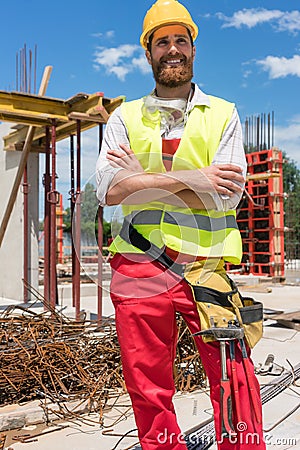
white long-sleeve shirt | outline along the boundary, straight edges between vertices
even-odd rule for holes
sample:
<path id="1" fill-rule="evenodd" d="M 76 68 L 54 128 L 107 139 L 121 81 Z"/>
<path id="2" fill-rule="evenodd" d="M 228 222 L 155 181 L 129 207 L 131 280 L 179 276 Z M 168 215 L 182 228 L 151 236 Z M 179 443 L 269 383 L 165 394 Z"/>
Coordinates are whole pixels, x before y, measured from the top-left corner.
<path id="1" fill-rule="evenodd" d="M 106 157 L 108 149 L 119 149 L 119 144 L 124 144 L 130 148 L 128 132 L 122 116 L 121 108 L 119 106 L 112 114 L 106 125 L 100 154 L 98 158 L 96 167 L 97 195 L 101 207 L 106 205 L 106 195 L 109 189 L 111 182 L 118 171 L 124 169 L 112 167 Z M 234 164 L 242 169 L 244 178 L 246 176 L 247 166 L 243 144 L 242 129 L 239 117 L 235 107 L 231 119 L 223 134 L 220 143 L 213 160 L 212 164 Z M 239 202 L 242 194 L 236 193 L 230 197 L 214 193 L 210 193 L 215 202 L 217 210 L 225 210 L 234 209 Z M 210 105 L 209 97 L 199 89 L 198 85 L 194 85 L 194 94 L 191 100 L 187 102 L 186 115 L 196 106 L 201 105 Z M 164 139 L 170 139 L 181 138 L 184 130 L 184 121 L 168 130 L 163 124 L 161 127 L 161 134 Z"/>

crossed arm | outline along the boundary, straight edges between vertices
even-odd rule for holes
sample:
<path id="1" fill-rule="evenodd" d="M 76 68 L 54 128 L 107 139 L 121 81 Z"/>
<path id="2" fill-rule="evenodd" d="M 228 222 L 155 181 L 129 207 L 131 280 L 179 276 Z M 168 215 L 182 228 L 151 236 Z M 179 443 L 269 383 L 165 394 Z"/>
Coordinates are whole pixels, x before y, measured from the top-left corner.
<path id="1" fill-rule="evenodd" d="M 215 193 L 222 194 L 230 197 L 237 193 L 241 194 L 243 190 L 243 186 L 245 181 L 240 167 L 232 164 L 219 164 L 213 165 L 200 169 L 175 171 L 163 173 L 146 173 L 143 169 L 132 150 L 124 145 L 120 144 L 120 150 L 108 150 L 107 157 L 113 167 L 122 168 L 114 177 L 107 193 L 106 199 L 107 205 L 126 204 L 139 204 L 157 200 L 176 206 L 187 206 L 191 208 L 202 209 L 213 209 L 217 206 L 210 194 Z"/>

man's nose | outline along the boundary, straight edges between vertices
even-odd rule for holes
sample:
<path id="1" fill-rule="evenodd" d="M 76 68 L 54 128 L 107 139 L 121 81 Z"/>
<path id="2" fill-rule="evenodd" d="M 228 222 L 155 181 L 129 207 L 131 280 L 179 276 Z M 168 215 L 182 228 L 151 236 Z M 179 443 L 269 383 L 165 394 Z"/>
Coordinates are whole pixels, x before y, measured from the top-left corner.
<path id="1" fill-rule="evenodd" d="M 175 54 L 180 52 L 179 51 L 177 47 L 175 42 L 171 42 L 169 48 L 168 52 L 171 54 Z"/>

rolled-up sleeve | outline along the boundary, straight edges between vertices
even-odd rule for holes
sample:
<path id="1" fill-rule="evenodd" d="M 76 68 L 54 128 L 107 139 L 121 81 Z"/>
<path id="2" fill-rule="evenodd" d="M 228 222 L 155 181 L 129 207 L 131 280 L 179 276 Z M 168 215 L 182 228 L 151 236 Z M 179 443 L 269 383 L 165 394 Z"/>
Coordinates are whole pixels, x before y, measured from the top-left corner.
<path id="1" fill-rule="evenodd" d="M 122 117 L 120 106 L 111 115 L 106 125 L 100 152 L 96 165 L 96 180 L 97 188 L 96 192 L 99 203 L 102 207 L 106 205 L 106 195 L 113 179 L 118 171 L 123 170 L 120 168 L 114 168 L 107 159 L 107 151 L 110 149 L 119 149 L 119 145 L 122 144 L 129 146 L 128 134 Z"/>
<path id="2" fill-rule="evenodd" d="M 243 143 L 243 136 L 241 123 L 236 109 L 235 107 L 230 121 L 224 132 L 217 151 L 213 160 L 213 164 L 232 164 L 241 167 L 244 178 L 246 177 L 247 169 L 247 163 Z M 225 211 L 236 208 L 242 196 L 242 193 L 236 193 L 230 197 L 225 195 L 221 195 L 215 192 L 212 196 L 215 202 L 217 211 Z M 243 188 L 244 184 L 237 183 Z"/>

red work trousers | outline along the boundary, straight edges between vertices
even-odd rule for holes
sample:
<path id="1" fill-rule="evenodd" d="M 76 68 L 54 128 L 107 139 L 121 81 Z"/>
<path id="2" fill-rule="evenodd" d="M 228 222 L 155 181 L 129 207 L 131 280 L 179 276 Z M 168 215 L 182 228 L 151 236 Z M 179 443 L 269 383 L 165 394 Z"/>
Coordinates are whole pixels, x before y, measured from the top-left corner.
<path id="1" fill-rule="evenodd" d="M 173 367 L 176 349 L 177 337 L 176 312 L 181 313 L 192 334 L 200 330 L 199 315 L 189 285 L 156 262 L 151 262 L 146 255 L 124 255 L 116 254 L 111 261 L 112 273 L 111 296 L 115 309 L 116 325 L 121 351 L 124 378 L 132 403 L 140 441 L 143 450 L 183 450 L 187 448 L 184 442 L 178 425 L 172 400 L 175 390 L 173 378 Z M 209 381 L 211 401 L 214 409 L 216 436 L 219 450 L 261 450 L 265 449 L 261 424 L 254 423 L 251 417 L 251 401 L 240 351 L 236 351 L 236 359 L 239 395 L 243 424 L 239 426 L 240 432 L 235 439 L 222 438 L 220 416 L 220 384 L 221 372 L 219 343 L 204 343 L 200 336 L 195 336 L 195 341 Z M 257 391 L 255 395 L 259 399 L 259 385 L 255 377 Z M 230 378 L 230 361 L 228 361 L 227 367 Z"/>

